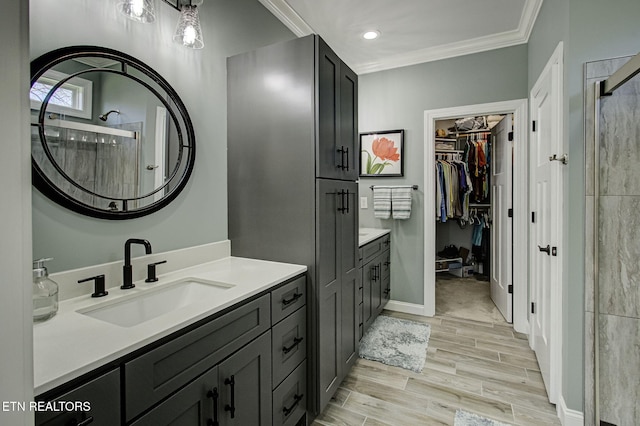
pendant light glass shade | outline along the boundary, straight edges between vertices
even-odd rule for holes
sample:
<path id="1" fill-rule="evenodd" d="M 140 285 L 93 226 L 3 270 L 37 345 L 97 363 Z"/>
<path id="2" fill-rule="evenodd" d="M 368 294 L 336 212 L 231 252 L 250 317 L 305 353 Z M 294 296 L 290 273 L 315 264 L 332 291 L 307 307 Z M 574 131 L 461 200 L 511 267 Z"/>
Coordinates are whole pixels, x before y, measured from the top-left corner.
<path id="1" fill-rule="evenodd" d="M 127 17 L 138 22 L 147 23 L 151 23 L 155 21 L 155 13 L 154 0 L 122 0 L 117 5 L 118 10 Z"/>
<path id="2" fill-rule="evenodd" d="M 204 47 L 204 43 L 198 13 L 197 6 L 193 5 L 186 5 L 182 6 L 180 18 L 173 38 L 175 42 L 187 47 L 195 49 L 201 49 Z"/>

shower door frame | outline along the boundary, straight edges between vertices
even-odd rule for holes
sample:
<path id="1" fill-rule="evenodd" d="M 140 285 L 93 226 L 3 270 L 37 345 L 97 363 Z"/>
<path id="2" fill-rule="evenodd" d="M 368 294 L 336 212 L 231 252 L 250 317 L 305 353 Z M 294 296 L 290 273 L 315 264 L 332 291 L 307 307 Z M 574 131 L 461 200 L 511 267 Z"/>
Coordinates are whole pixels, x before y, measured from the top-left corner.
<path id="1" fill-rule="evenodd" d="M 593 416 L 600 424 L 600 382 L 599 378 L 600 372 L 600 346 L 599 327 L 600 307 L 599 252 L 598 248 L 599 236 L 599 226 L 600 216 L 599 211 L 600 195 L 600 101 L 602 97 L 609 96 L 640 72 L 640 53 L 638 53 L 606 79 L 595 82 L 594 98 L 593 159 L 593 197 L 592 230 L 593 234 L 592 243 L 592 261 L 594 317 L 593 326 L 593 361 L 594 365 L 593 388 Z"/>

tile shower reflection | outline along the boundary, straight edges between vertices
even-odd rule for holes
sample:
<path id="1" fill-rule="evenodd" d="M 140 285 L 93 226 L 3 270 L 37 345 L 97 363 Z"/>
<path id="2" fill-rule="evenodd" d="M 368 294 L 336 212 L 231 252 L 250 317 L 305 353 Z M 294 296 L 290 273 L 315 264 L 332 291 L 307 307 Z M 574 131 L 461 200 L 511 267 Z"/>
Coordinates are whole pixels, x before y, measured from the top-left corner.
<path id="1" fill-rule="evenodd" d="M 66 174 L 86 190 L 102 195 L 104 197 L 96 197 L 73 185 L 57 172 L 46 156 L 40 141 L 37 127 L 32 127 L 32 155 L 35 161 L 54 184 L 82 202 L 98 208 L 109 209 L 110 198 L 135 198 L 141 194 L 139 162 L 140 154 L 140 145 L 136 139 L 125 137 L 51 126 L 46 126 L 45 131 L 49 148 L 54 159 Z M 113 128 L 142 133 L 142 122 L 117 125 Z M 137 201 L 129 201 L 129 207 L 137 208 Z"/>

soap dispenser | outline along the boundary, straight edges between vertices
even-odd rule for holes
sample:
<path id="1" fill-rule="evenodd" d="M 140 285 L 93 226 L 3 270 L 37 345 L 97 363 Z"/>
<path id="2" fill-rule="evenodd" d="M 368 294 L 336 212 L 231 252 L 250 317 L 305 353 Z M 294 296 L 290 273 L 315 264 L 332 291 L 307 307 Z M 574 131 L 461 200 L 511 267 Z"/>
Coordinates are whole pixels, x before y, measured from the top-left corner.
<path id="1" fill-rule="evenodd" d="M 44 265 L 45 262 L 52 260 L 52 258 L 45 258 L 33 261 L 33 322 L 42 322 L 54 316 L 58 310 L 58 284 L 49 278 L 47 269 Z"/>

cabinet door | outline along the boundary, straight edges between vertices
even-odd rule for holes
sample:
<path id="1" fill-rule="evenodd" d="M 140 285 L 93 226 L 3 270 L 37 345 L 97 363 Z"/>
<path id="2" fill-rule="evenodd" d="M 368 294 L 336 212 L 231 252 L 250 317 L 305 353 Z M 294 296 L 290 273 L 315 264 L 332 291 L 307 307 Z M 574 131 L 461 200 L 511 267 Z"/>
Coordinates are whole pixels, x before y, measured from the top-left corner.
<path id="1" fill-rule="evenodd" d="M 357 75 L 345 64 L 341 62 L 340 73 L 340 136 L 338 145 L 336 149 L 340 156 L 339 160 L 341 173 L 341 179 L 354 181 L 358 179 L 360 158 L 359 147 L 357 104 L 358 100 L 358 84 Z"/>
<path id="2" fill-rule="evenodd" d="M 318 124 L 318 138 L 316 149 L 316 177 L 340 179 L 342 175 L 342 166 L 343 156 L 341 146 L 339 142 L 340 134 L 340 59 L 326 44 L 322 39 L 318 38 Z"/>
<path id="3" fill-rule="evenodd" d="M 340 364 L 338 352 L 341 340 L 342 304 L 340 261 L 340 238 L 338 234 L 340 227 L 338 207 L 340 208 L 339 181 L 317 179 L 317 186 L 316 253 L 317 331 L 318 340 L 317 355 L 318 368 L 317 387 L 320 411 L 324 408 L 337 389 L 340 383 Z"/>
<path id="4" fill-rule="evenodd" d="M 220 411 L 220 425 L 250 425 L 254 426 L 263 425 L 270 425 L 272 420 L 271 377 L 271 332 L 267 332 L 241 349 L 219 365 Z"/>
<path id="5" fill-rule="evenodd" d="M 357 358 L 358 344 L 359 315 L 356 308 L 359 307 L 360 301 L 358 300 L 360 281 L 358 265 L 359 258 L 358 251 L 358 225 L 357 184 L 353 182 L 343 182 L 340 189 L 341 193 L 341 210 L 339 215 L 339 224 L 340 252 L 339 256 L 341 276 L 341 341 L 340 350 L 341 372 L 340 377 L 344 378 Z"/>
<path id="6" fill-rule="evenodd" d="M 120 406 L 120 370 L 114 370 L 84 384 L 59 397 L 55 401 L 68 401 L 82 403 L 89 403 L 89 411 L 84 411 L 84 405 L 77 411 L 37 411 L 35 415 L 35 424 L 51 426 L 56 425 L 72 425 L 90 424 L 96 426 L 111 426 L 120 424 L 121 411 Z M 35 398 L 40 402 L 40 398 Z"/>
<path id="7" fill-rule="evenodd" d="M 218 379 L 218 367 L 213 367 L 195 380 L 134 422 L 131 426 L 158 426 L 167 425 L 178 426 L 182 425 L 205 426 L 218 423 L 220 412 L 219 394 L 220 387 Z"/>

